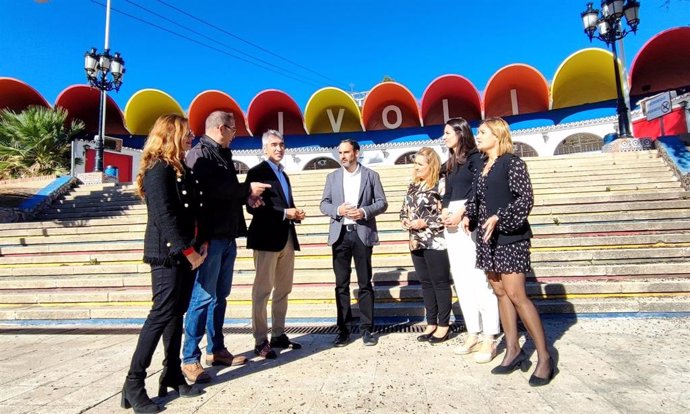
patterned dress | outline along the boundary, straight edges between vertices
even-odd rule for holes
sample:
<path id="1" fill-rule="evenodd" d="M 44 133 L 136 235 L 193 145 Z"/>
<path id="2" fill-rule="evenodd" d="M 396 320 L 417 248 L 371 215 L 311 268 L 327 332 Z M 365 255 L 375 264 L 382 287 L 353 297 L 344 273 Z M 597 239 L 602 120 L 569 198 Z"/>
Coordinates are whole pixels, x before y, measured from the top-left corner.
<path id="1" fill-rule="evenodd" d="M 531 240 L 524 240 L 504 245 L 497 244 L 496 237 L 497 232 L 512 232 L 524 225 L 533 205 L 533 194 L 531 182 L 524 161 L 514 156 L 510 162 L 508 171 L 509 187 L 512 194 L 516 196 L 516 200 L 504 207 L 499 208 L 497 215 L 499 219 L 492 236 L 487 244 L 482 240 L 485 232 L 481 226 L 489 217 L 486 204 L 487 187 L 486 178 L 482 173 L 478 174 L 476 189 L 476 196 L 473 200 L 468 201 L 466 213 L 471 220 L 477 218 L 479 224 L 477 242 L 477 268 L 488 272 L 505 273 L 525 273 L 531 270 L 530 252 Z M 491 175 L 494 171 L 495 162 L 486 175 Z"/>
<path id="2" fill-rule="evenodd" d="M 418 219 L 423 219 L 427 227 L 420 230 L 409 229 L 410 236 L 409 247 L 411 251 L 423 249 L 446 250 L 446 241 L 444 237 L 444 227 L 441 221 L 441 209 L 442 211 L 441 198 L 437 185 L 433 188 L 428 188 L 422 183 L 419 184 L 411 183 L 405 196 L 400 214 L 400 220 L 407 219 L 411 221 Z"/>

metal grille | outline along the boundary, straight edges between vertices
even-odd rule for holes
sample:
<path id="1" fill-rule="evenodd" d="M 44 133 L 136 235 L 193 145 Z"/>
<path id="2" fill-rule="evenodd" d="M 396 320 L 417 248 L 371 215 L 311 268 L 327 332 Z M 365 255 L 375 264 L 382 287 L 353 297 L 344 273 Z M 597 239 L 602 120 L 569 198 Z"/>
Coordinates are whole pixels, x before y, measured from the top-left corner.
<path id="1" fill-rule="evenodd" d="M 60 335 L 91 335 L 114 334 L 139 334 L 141 327 L 114 327 L 104 326 L 97 328 L 81 328 L 77 327 L 71 328 L 62 327 L 50 328 L 22 327 L 15 327 L 4 329 L 0 329 L 0 335 L 39 335 L 43 334 Z M 414 322 L 403 322 L 399 323 L 395 323 L 375 325 L 374 330 L 375 333 L 421 333 L 425 330 L 425 324 L 418 324 Z M 286 328 L 286 334 L 299 334 L 332 335 L 337 333 L 338 329 L 334 324 L 329 326 L 292 326 Z M 225 327 L 223 330 L 224 334 L 251 334 L 251 327 Z M 451 332 L 461 332 L 464 328 L 463 324 L 459 322 L 451 325 Z M 359 334 L 359 327 L 351 327 L 351 333 L 355 334 Z"/>

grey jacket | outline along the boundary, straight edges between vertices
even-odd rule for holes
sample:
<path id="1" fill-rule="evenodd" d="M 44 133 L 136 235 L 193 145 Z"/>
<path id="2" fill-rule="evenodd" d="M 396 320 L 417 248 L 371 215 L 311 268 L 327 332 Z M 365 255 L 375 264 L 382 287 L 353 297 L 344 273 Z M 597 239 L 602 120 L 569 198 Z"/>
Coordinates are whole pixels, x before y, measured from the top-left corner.
<path id="1" fill-rule="evenodd" d="M 360 164 L 361 170 L 361 182 L 357 207 L 364 209 L 366 219 L 357 220 L 357 233 L 359 237 L 366 246 L 373 246 L 379 243 L 375 216 L 386 211 L 388 205 L 380 178 L 378 173 Z M 338 208 L 345 200 L 343 185 L 343 168 L 338 168 L 327 176 L 320 207 L 321 212 L 331 218 L 329 230 L 328 244 L 332 245 L 337 242 L 341 232 L 343 217 L 337 215 Z"/>

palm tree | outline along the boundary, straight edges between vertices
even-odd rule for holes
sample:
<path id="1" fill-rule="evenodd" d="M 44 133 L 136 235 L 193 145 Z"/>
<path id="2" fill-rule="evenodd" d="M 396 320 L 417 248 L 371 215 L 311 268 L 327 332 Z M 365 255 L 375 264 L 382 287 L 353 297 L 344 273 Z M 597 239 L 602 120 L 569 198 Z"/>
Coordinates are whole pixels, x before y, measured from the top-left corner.
<path id="1" fill-rule="evenodd" d="M 71 142 L 84 128 L 84 123 L 78 120 L 72 120 L 68 125 L 66 121 L 68 114 L 63 108 L 52 109 L 39 106 L 32 106 L 19 113 L 6 109 L 0 111 L 0 178 L 11 178 L 58 174 L 63 174 L 69 171 L 71 150 Z"/>

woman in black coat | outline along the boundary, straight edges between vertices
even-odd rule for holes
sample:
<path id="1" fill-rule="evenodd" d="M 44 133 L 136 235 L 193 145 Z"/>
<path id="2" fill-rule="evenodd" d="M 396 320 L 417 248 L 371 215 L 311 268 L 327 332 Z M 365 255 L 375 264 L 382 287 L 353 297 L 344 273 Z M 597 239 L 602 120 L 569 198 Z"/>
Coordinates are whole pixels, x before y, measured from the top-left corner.
<path id="1" fill-rule="evenodd" d="M 482 167 L 474 179 L 472 196 L 466 203 L 466 214 L 462 222 L 466 233 L 469 229 L 469 223 L 474 220 L 478 221 L 477 267 L 485 271 L 498 300 L 500 319 L 506 339 L 506 351 L 502 363 L 491 371 L 495 374 L 508 374 L 519 368 L 528 369 L 529 361 L 518 343 L 517 319 L 518 314 L 535 345 L 538 357 L 538 363 L 529 381 L 530 386 L 547 385 L 555 374 L 555 365 L 548 351 L 543 327 L 537 310 L 525 291 L 525 274 L 531 270 L 530 249 L 531 228 L 527 219 L 533 205 L 533 191 L 525 162 L 512 153 L 513 146 L 508 125 L 502 118 L 488 118 L 479 127 L 476 139 L 478 147 L 486 156 Z"/>
<path id="2" fill-rule="evenodd" d="M 194 190 L 194 181 L 183 162 L 184 154 L 191 146 L 193 136 L 186 118 L 176 115 L 164 115 L 159 118 L 154 125 L 144 147 L 136 183 L 137 193 L 146 201 L 148 217 L 144 245 L 144 262 L 150 264 L 153 299 L 153 305 L 142 328 L 122 392 L 122 408 L 133 408 L 135 413 L 147 413 L 158 412 L 161 408 L 147 396 L 144 381 L 155 349 L 162 336 L 165 354 L 164 367 L 160 379 L 159 396 L 165 396 L 168 388 L 173 388 L 182 396 L 194 396 L 200 394 L 199 390 L 188 386 L 181 371 L 180 354 L 183 316 L 189 302 L 194 278 L 194 270 L 202 264 L 206 256 L 206 247 L 196 233 L 197 207 L 201 204 Z"/>

